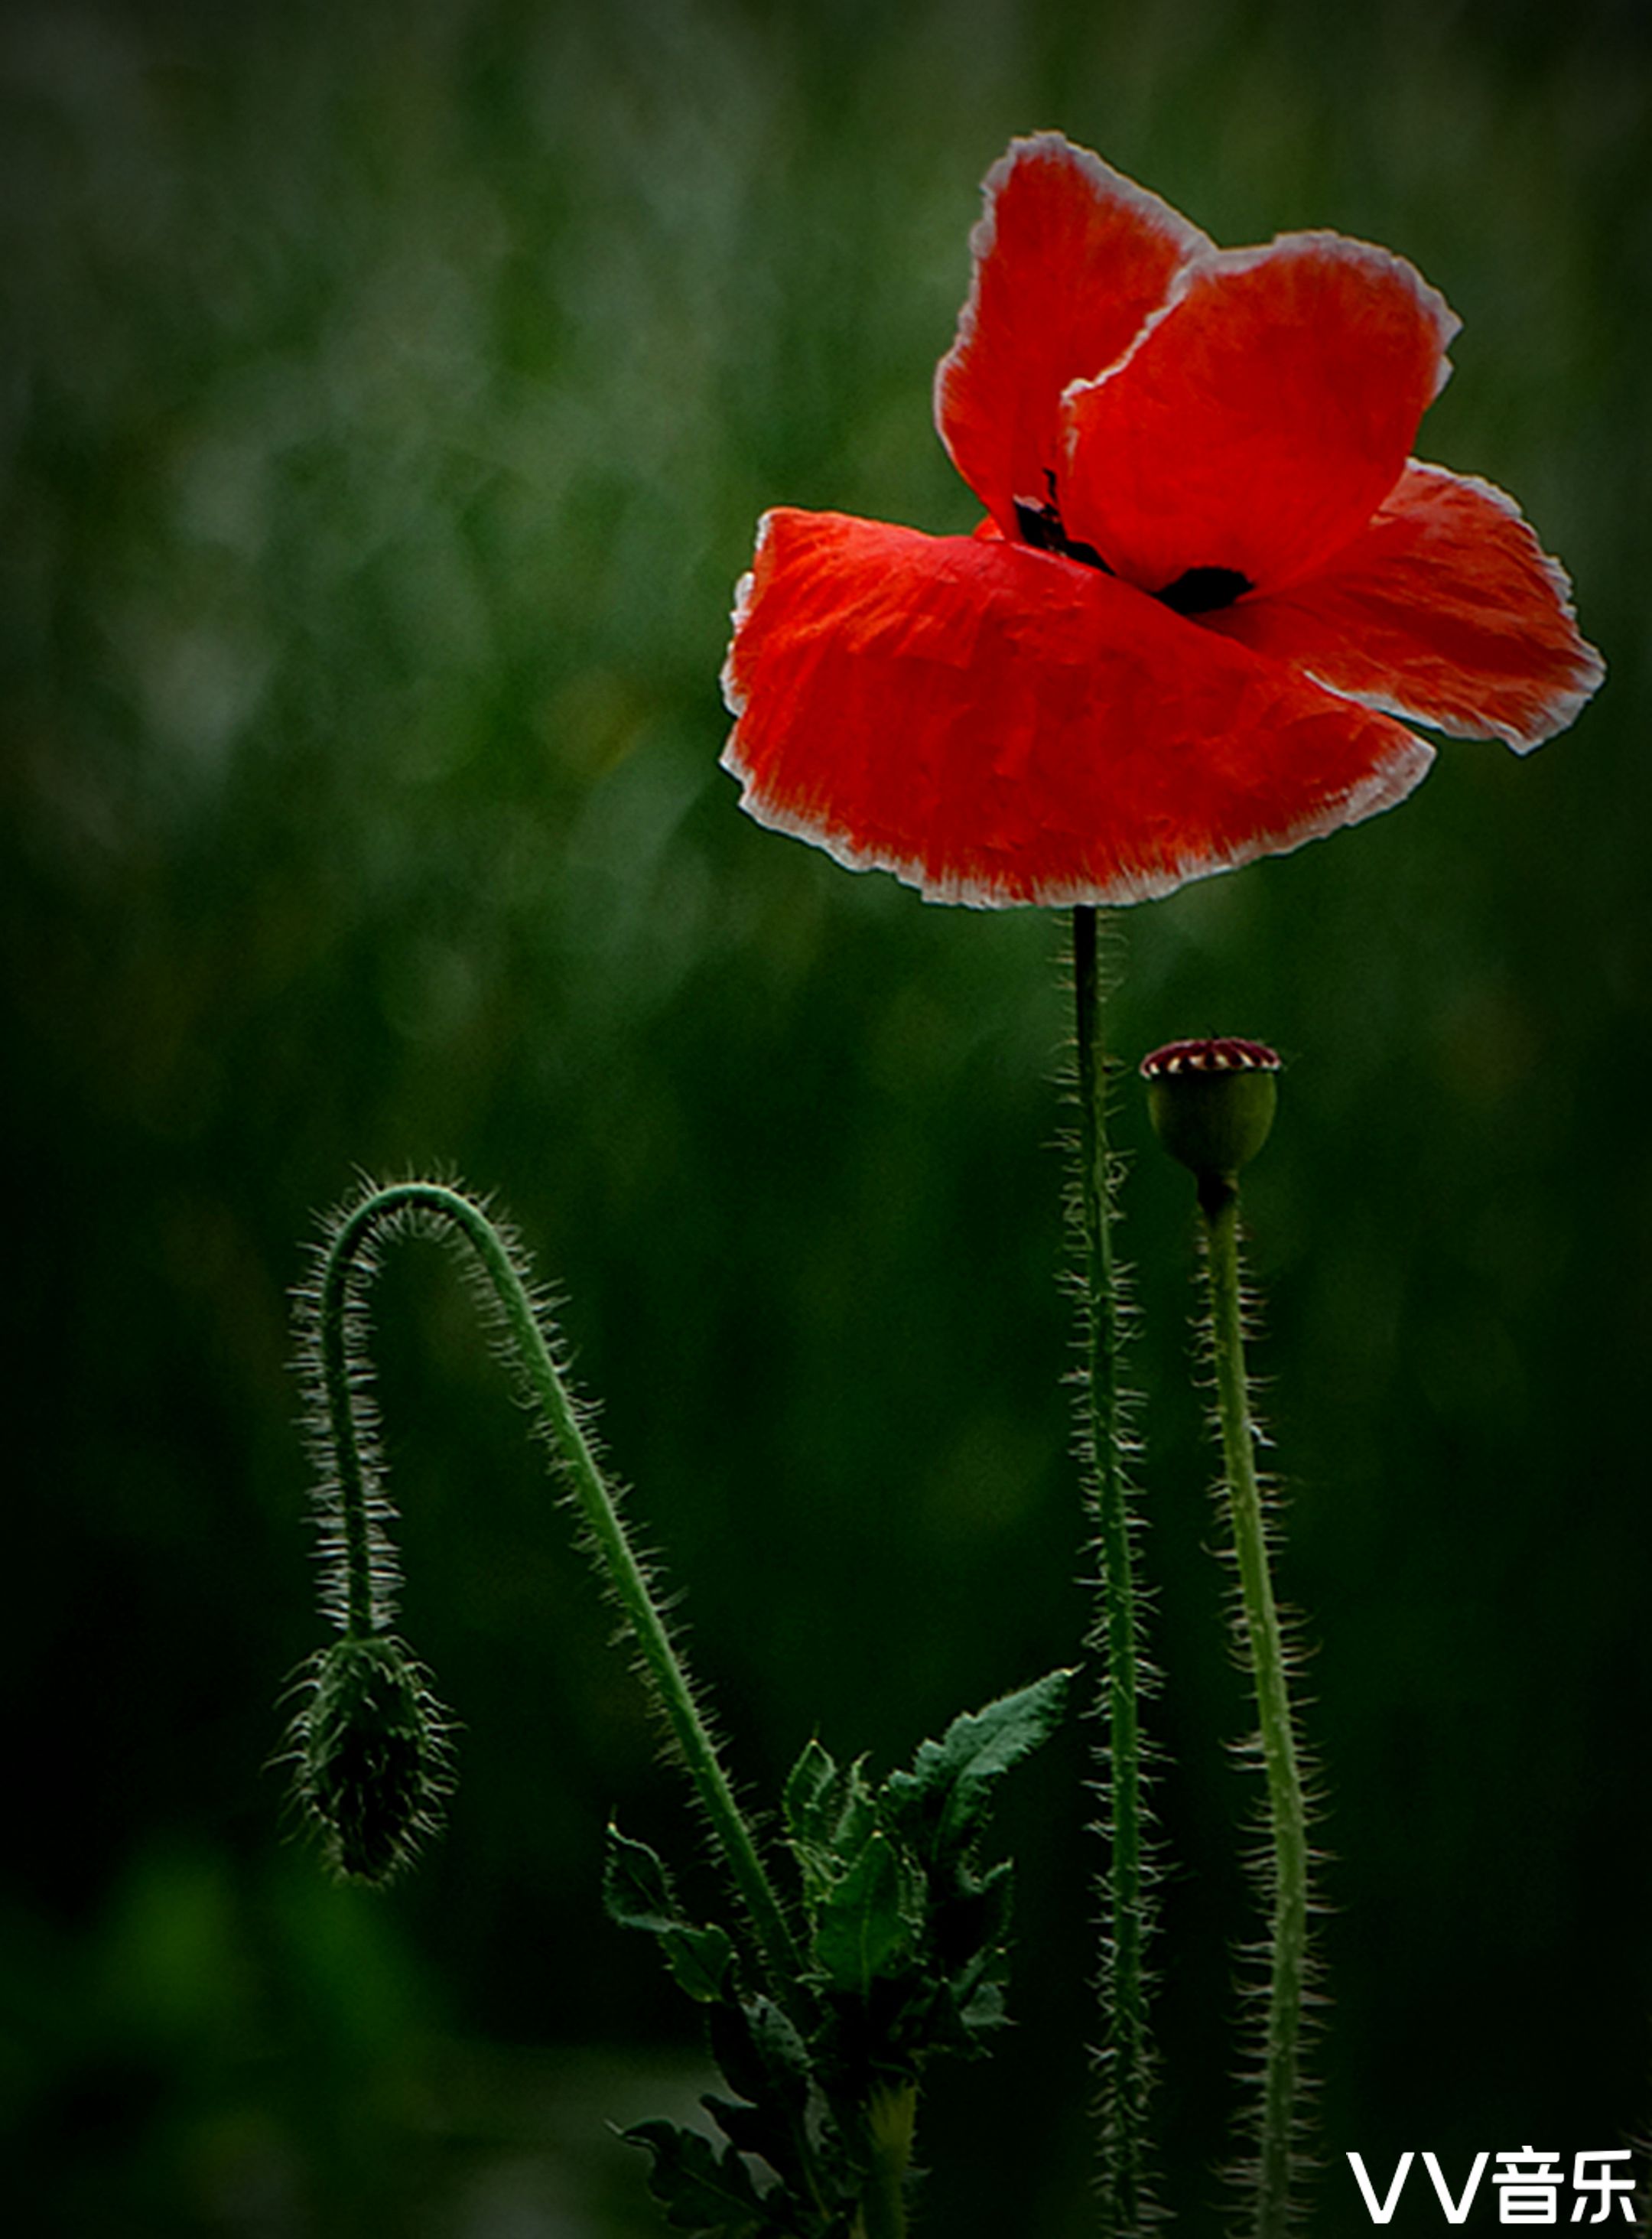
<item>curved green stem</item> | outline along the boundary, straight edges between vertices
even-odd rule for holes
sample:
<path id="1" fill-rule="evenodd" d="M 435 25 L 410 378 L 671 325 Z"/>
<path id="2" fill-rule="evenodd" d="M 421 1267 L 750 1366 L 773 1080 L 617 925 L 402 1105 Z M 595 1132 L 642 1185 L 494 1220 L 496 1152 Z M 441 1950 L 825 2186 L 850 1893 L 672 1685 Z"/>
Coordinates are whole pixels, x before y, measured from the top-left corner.
<path id="1" fill-rule="evenodd" d="M 328 1418 L 337 1484 L 347 1631 L 362 1637 L 378 1629 L 368 1465 L 361 1421 L 360 1303 L 375 1240 L 411 1219 L 451 1229 L 469 1247 L 496 1305 L 507 1339 L 606 1576 L 640 1649 L 643 1669 L 746 1908 L 776 1998 L 801 2026 L 809 2020 L 799 1954 L 657 1602 L 558 1368 L 529 1287 L 506 1239 L 482 1209 L 459 1191 L 439 1184 L 413 1180 L 372 1190 L 341 1222 L 326 1248 L 317 1304 L 322 1395 Z"/>
<path id="2" fill-rule="evenodd" d="M 1307 1957 L 1308 1854 L 1305 1807 L 1281 1629 L 1270 1575 L 1244 1359 L 1236 1191 L 1227 1184 L 1201 1189 L 1218 1417 L 1268 1790 L 1274 1869 L 1271 1982 L 1264 2058 L 1256 2231 L 1258 2239 L 1281 2239 L 1289 2226 L 1302 2010 Z"/>
<path id="3" fill-rule="evenodd" d="M 1138 1608 L 1119 1368 L 1123 1343 L 1101 1022 L 1104 996 L 1095 909 L 1080 905 L 1072 914 L 1079 1125 L 1079 1200 L 1083 1230 L 1085 1319 L 1084 1394 L 1100 1604 L 1093 1638 L 1105 1660 L 1099 1710 L 1107 1737 L 1105 1806 L 1111 1847 L 1103 1884 L 1102 1987 L 1107 2030 L 1103 2096 L 1102 2228 L 1106 2239 L 1127 2239 L 1144 2227 L 1146 2209 L 1146 2109 L 1151 2067 L 1146 2005 L 1145 1950 L 1150 1925 L 1144 1853 L 1144 1778 L 1139 1712 L 1140 1665 Z"/>

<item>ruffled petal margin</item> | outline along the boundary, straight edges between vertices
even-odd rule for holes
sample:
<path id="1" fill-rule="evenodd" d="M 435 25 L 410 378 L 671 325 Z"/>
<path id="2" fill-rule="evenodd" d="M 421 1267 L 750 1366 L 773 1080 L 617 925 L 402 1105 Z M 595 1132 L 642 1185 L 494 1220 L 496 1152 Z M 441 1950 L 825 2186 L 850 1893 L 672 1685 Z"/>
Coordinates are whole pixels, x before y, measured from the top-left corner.
<path id="1" fill-rule="evenodd" d="M 723 689 L 737 721 L 722 758 L 757 821 L 818 843 L 846 867 L 888 870 L 932 900 L 987 907 L 1133 902 L 1363 820 L 1404 797 L 1428 771 L 1433 750 L 1397 723 L 1179 615 L 1095 568 L 995 537 L 943 538 L 842 515 L 780 508 L 764 516 L 753 570 L 740 585 Z"/>
<path id="2" fill-rule="evenodd" d="M 1605 675 L 1604 662 L 1577 630 L 1568 577 L 1558 561 L 1544 553 L 1513 499 L 1489 483 L 1414 461 L 1367 528 L 1309 579 L 1284 592 L 1250 598 L 1203 618 L 1208 626 L 1258 652 L 1298 667 L 1330 688 L 1403 719 L 1422 721 L 1455 736 L 1497 737 L 1519 752 L 1527 752 L 1571 723 Z"/>
<path id="3" fill-rule="evenodd" d="M 1120 575 L 1157 593 L 1191 570 L 1229 570 L 1263 590 L 1290 585 L 1356 535 L 1400 479 L 1423 413 L 1449 374 L 1445 351 L 1458 323 L 1443 300 L 1403 258 L 1330 233 L 1284 236 L 1264 249 L 1217 252 L 1188 267 L 1129 354 L 1107 372 L 1070 390 L 1059 507 L 1067 534 L 1094 547 Z"/>
<path id="4" fill-rule="evenodd" d="M 1061 459 L 1061 395 L 1070 382 L 1098 375 L 1131 343 L 1149 315 L 1162 306 L 1176 273 L 1190 257 L 1211 250 L 1209 239 L 1166 204 L 1055 132 L 1015 141 L 984 181 L 985 211 L 972 236 L 973 277 L 952 348 L 936 370 L 935 413 L 938 431 L 959 470 L 1008 536 L 1016 534 L 1015 501 L 1043 505 Z"/>

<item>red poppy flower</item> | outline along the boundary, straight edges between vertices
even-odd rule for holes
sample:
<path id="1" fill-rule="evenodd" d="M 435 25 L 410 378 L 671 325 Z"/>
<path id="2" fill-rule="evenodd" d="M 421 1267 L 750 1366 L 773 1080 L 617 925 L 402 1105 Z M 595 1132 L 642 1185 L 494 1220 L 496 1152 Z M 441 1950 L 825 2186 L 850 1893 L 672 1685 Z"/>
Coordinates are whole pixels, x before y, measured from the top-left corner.
<path id="1" fill-rule="evenodd" d="M 1266 248 L 1223 251 L 1163 203 L 1055 133 L 1016 142 L 987 176 L 970 296 L 934 389 L 940 437 L 989 515 L 968 538 L 783 508 L 766 514 L 737 602 L 723 688 L 737 721 L 723 758 L 760 822 L 813 840 L 850 867 L 886 868 L 933 900 L 987 906 L 1135 901 L 1355 822 L 1402 799 L 1425 774 L 1434 751 L 1404 721 L 1529 748 L 1570 722 L 1604 672 L 1576 628 L 1567 579 L 1501 490 L 1407 456 L 1422 415 L 1445 380 L 1456 317 L 1409 264 L 1387 251 L 1324 231 L 1282 236 Z"/>

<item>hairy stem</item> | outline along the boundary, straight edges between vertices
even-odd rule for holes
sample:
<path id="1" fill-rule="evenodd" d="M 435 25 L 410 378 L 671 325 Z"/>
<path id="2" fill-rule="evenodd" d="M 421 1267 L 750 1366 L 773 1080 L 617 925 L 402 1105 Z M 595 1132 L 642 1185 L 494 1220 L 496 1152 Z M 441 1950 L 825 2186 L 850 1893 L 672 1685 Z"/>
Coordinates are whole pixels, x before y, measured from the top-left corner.
<path id="1" fill-rule="evenodd" d="M 905 2183 L 915 2127 L 917 2084 L 909 2083 L 875 2092 L 868 2108 L 868 2123 L 872 2148 L 873 2169 L 863 2197 L 856 2239 L 905 2239 L 907 2229 Z"/>
<path id="2" fill-rule="evenodd" d="M 1212 1345 L 1220 1431 L 1268 1791 L 1273 1862 L 1270 1996 L 1265 2042 L 1256 2221 L 1257 2239 L 1281 2239 L 1290 2222 L 1293 2139 L 1307 1943 L 1308 1865 L 1306 1814 L 1281 1630 L 1269 1569 L 1244 1355 L 1236 1191 L 1225 1185 L 1202 1191 Z"/>
<path id="3" fill-rule="evenodd" d="M 1101 2196 L 1105 2239 L 1131 2239 L 1146 2221 L 1146 2119 L 1151 2053 L 1146 2008 L 1145 1950 L 1150 1922 L 1144 1868 L 1144 1773 L 1139 1708 L 1138 1618 L 1120 1385 L 1121 1310 L 1113 1239 L 1114 1214 L 1102 1029 L 1103 993 L 1096 910 L 1080 905 L 1073 914 L 1085 1342 L 1083 1404 L 1091 1466 L 1090 1488 L 1100 1600 L 1093 1638 L 1105 1660 L 1098 1710 L 1106 1737 L 1106 1818 L 1111 1847 L 1102 1882 L 1102 1989 L 1107 2037 L 1103 2073 Z"/>
<path id="4" fill-rule="evenodd" d="M 746 1908 L 774 1996 L 801 2026 L 809 2020 L 799 1951 L 659 1606 L 554 1357 L 541 1313 L 510 1246 L 485 1211 L 461 1192 L 440 1184 L 412 1180 L 372 1190 L 341 1222 L 326 1248 L 316 1306 L 321 1378 L 337 1490 L 347 1633 L 365 1638 L 384 1621 L 376 1604 L 369 1500 L 370 1469 L 360 1414 L 364 1363 L 360 1353 L 362 1295 L 378 1240 L 412 1222 L 444 1228 L 461 1238 L 474 1259 L 498 1311 L 509 1357 L 519 1370 L 603 1571 L 637 1644 L 646 1677 Z"/>

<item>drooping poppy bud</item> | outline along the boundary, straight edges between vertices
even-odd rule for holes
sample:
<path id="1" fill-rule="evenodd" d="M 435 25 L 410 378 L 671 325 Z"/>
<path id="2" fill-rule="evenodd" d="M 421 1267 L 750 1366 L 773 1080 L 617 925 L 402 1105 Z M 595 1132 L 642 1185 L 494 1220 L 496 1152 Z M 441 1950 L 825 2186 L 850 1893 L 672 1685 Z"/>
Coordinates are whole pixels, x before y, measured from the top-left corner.
<path id="1" fill-rule="evenodd" d="M 401 1642 L 388 1634 L 341 1638 L 317 1656 L 306 1676 L 308 1695 L 293 1727 L 297 1788 L 302 1804 L 321 1837 L 328 1864 L 341 1877 L 378 1884 L 389 1880 L 410 1860 L 422 1838 L 435 1830 L 450 1784 L 450 1723 L 430 1691 L 425 1674 Z"/>
<path id="2" fill-rule="evenodd" d="M 1139 1070 L 1147 1085 L 1151 1118 L 1164 1148 L 1196 1175 L 1202 1205 L 1208 1213 L 1233 1192 L 1239 1171 L 1260 1151 L 1269 1136 L 1275 1112 L 1280 1057 L 1264 1044 L 1235 1037 L 1179 1040 L 1157 1049 L 1142 1061 Z"/>

